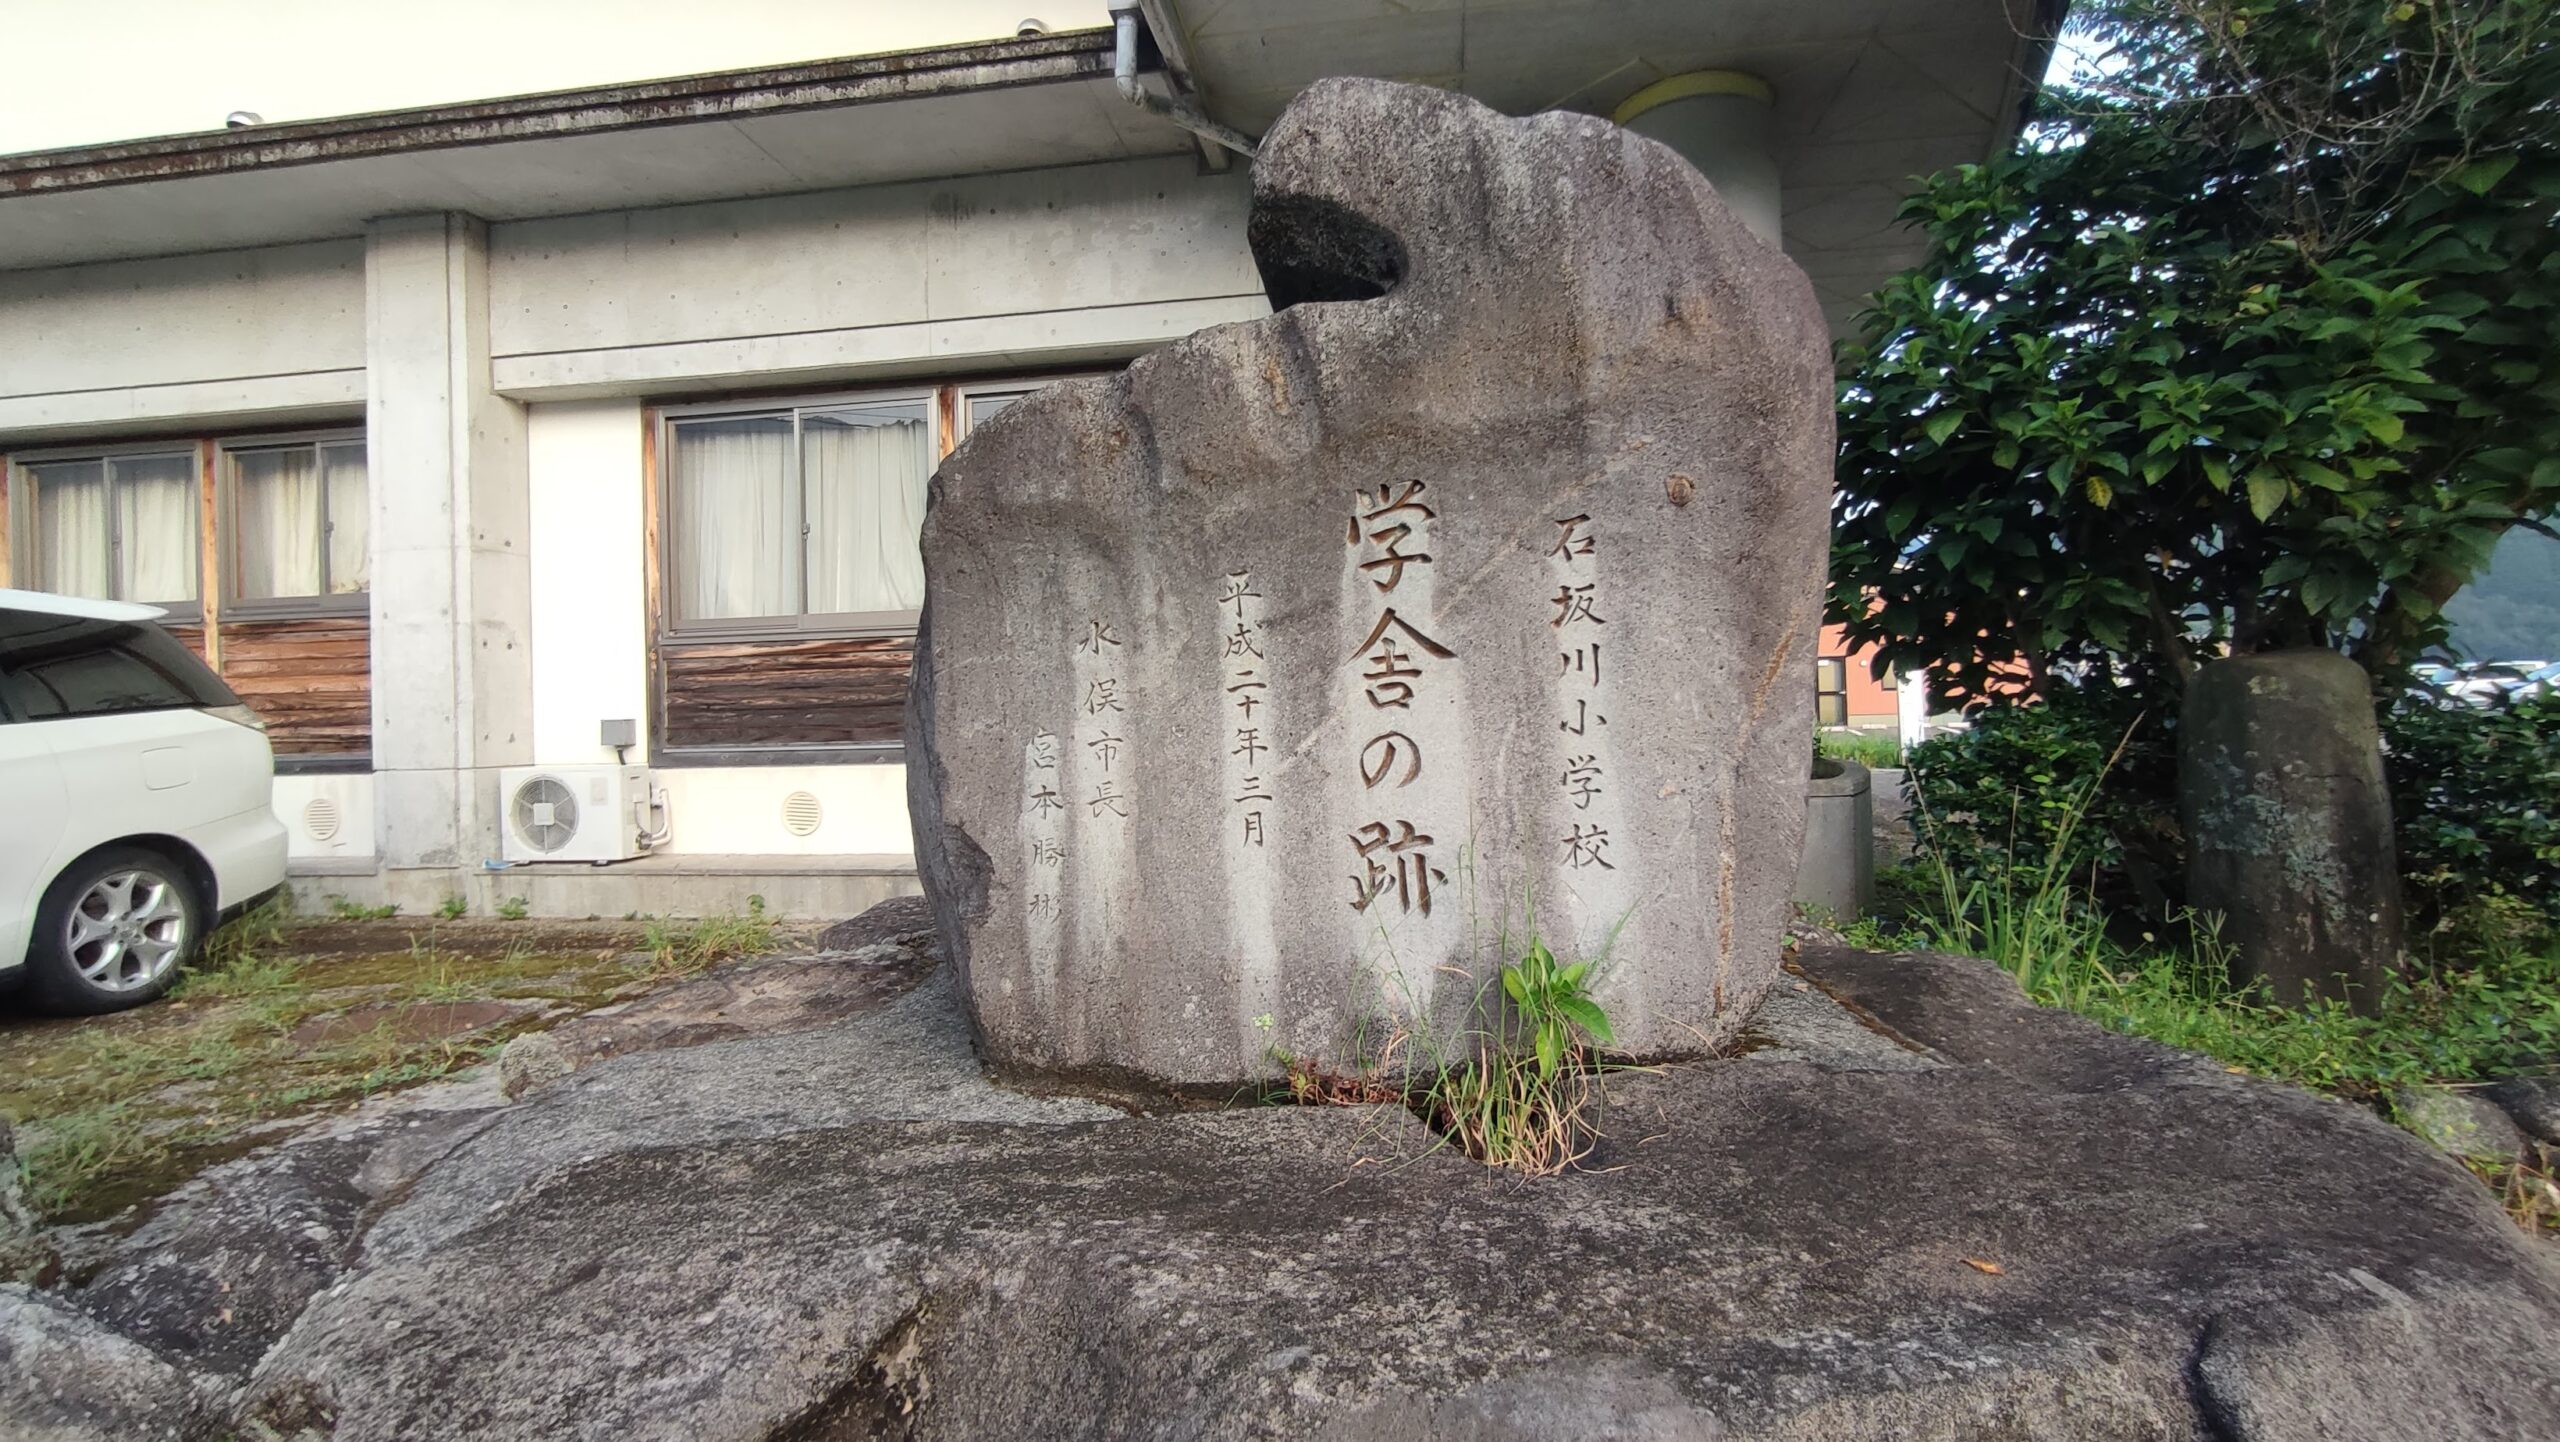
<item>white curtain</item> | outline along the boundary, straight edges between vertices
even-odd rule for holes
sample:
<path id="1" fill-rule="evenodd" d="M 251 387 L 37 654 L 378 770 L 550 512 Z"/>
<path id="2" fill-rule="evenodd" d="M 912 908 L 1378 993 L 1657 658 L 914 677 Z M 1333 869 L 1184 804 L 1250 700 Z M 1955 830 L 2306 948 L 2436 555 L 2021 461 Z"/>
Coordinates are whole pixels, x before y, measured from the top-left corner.
<path id="1" fill-rule="evenodd" d="M 232 555 L 236 564 L 238 594 L 245 599 L 318 596 L 322 591 L 321 488 L 313 451 L 307 447 L 233 452 L 234 473 Z"/>
<path id="2" fill-rule="evenodd" d="M 172 454 L 110 457 L 119 538 L 117 592 L 120 599 L 149 603 L 194 602 L 198 597 L 199 554 L 196 525 L 199 494 L 196 457 L 191 451 Z"/>
<path id="3" fill-rule="evenodd" d="M 797 520 L 789 483 L 792 423 L 788 415 L 680 422 L 675 427 L 672 515 L 674 562 L 673 593 L 679 620 L 789 616 L 799 609 Z"/>
<path id="4" fill-rule="evenodd" d="M 808 612 L 815 614 L 906 611 L 920 608 L 924 595 L 919 541 L 933 452 L 924 409 L 920 403 L 808 414 L 802 418 L 803 487 L 808 511 Z"/>
<path id="5" fill-rule="evenodd" d="M 359 595 L 369 590 L 369 551 L 370 523 L 367 456 L 362 442 L 320 445 L 319 460 L 326 494 L 328 532 L 325 542 L 328 591 L 334 595 Z"/>
<path id="6" fill-rule="evenodd" d="M 94 460 L 30 464 L 24 468 L 34 487 L 35 508 L 33 585 L 55 593 L 103 599 L 113 598 L 109 570 L 110 542 L 109 509 L 104 462 Z"/>

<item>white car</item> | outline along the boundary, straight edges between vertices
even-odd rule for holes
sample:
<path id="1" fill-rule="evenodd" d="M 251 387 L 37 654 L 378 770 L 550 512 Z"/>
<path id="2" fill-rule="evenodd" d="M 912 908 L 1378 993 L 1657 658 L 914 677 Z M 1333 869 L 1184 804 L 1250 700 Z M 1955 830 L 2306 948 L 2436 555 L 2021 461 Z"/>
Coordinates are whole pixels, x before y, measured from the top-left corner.
<path id="1" fill-rule="evenodd" d="M 2481 662 L 2465 667 L 2461 676 L 2446 688 L 2450 695 L 2475 707 L 2490 708 L 2531 693 L 2552 677 L 2552 663 L 2536 660 Z"/>
<path id="2" fill-rule="evenodd" d="M 64 1014 L 100 1013 L 140 1004 L 162 994 L 220 919 L 262 901 L 284 881 L 287 835 L 270 808 L 274 759 L 261 723 L 214 672 L 157 624 L 154 607 L 0 589 L 0 988 L 20 980 L 35 1005 Z"/>

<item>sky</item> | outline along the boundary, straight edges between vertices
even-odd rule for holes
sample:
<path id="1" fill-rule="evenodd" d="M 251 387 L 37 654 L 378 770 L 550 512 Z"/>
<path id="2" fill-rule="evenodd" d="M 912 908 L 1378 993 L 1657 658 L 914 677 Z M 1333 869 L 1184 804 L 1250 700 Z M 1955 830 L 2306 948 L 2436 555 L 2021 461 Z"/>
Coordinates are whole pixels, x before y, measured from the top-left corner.
<path id="1" fill-rule="evenodd" d="M 0 0 L 0 47 L 11 81 L 0 89 L 0 155 L 221 128 L 228 113 L 243 109 L 282 122 L 1011 36 L 1018 21 L 1036 16 L 1056 31 L 1108 24 L 1105 0 L 399 0 Z"/>

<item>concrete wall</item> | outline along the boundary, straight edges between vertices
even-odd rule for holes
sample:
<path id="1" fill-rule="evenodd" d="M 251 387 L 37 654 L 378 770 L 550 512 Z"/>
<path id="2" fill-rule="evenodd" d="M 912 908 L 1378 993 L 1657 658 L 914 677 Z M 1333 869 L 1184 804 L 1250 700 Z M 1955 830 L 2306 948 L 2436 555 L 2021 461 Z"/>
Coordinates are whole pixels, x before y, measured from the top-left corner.
<path id="1" fill-rule="evenodd" d="M 35 437 L 116 441 L 158 430 L 223 430 L 255 418 L 366 418 L 374 449 L 374 774 L 282 777 L 275 798 L 306 893 L 432 904 L 445 894 L 530 895 L 537 913 L 714 910 L 759 887 L 780 910 L 841 911 L 850 895 L 912 886 L 903 766 L 878 763 L 662 769 L 674 836 L 643 868 L 478 870 L 500 852 L 496 767 L 610 763 L 597 723 L 634 718 L 644 760 L 650 723 L 644 527 L 647 403 L 1120 361 L 1202 327 L 1268 313 L 1244 238 L 1249 182 L 1181 157 L 488 226 L 462 215 L 375 221 L 366 241 L 0 275 L 0 332 L 43 342 L 0 350 L 0 444 Z M 783 822 L 784 800 L 804 791 L 819 807 L 816 831 L 796 837 Z M 337 814 L 335 835 L 314 834 L 313 803 Z"/>
<path id="2" fill-rule="evenodd" d="M 375 779 L 370 773 L 282 775 L 275 778 L 270 807 L 287 830 L 289 863 L 321 862 L 354 865 L 370 871 L 377 855 Z"/>
<path id="3" fill-rule="evenodd" d="M 514 223 L 491 230 L 491 318 L 494 382 L 502 393 L 530 400 L 797 385 L 890 376 L 909 378 L 1126 356 L 1205 326 L 1268 313 L 1243 235 L 1250 184 L 1241 172 L 1205 177 L 1184 157 Z"/>
<path id="4" fill-rule="evenodd" d="M 528 477 L 531 525 L 532 762 L 544 765 L 605 764 L 616 759 L 599 741 L 599 723 L 606 719 L 633 718 L 639 729 L 633 761 L 647 757 L 651 719 L 648 688 L 643 525 L 646 486 L 643 408 L 637 401 L 611 400 L 528 407 Z"/>
<path id="5" fill-rule="evenodd" d="M 177 428 L 354 416 L 364 408 L 366 348 L 363 244 L 351 240 L 0 274 L 0 387 L 0 443 L 60 438 L 118 439 Z"/>
<path id="6" fill-rule="evenodd" d="M 852 856 L 912 860 L 912 835 L 906 802 L 904 766 L 893 763 L 807 766 L 669 768 L 656 773 L 668 792 L 674 835 L 668 850 L 675 855 Z M 820 825 L 809 837 L 794 837 L 782 822 L 783 800 L 798 790 L 818 801 Z"/>
<path id="7" fill-rule="evenodd" d="M 650 711 L 646 654 L 643 495 L 646 485 L 643 407 L 633 400 L 536 404 L 527 413 L 532 544 L 533 762 L 544 765 L 609 764 L 615 756 L 597 740 L 601 720 L 633 717 L 640 725 L 633 761 L 647 756 Z M 668 792 L 673 834 L 667 854 L 903 858 L 911 854 L 902 766 L 891 764 L 662 768 L 655 773 Z M 818 801 L 820 824 L 809 836 L 796 836 L 783 824 L 783 800 L 802 791 Z"/>
<path id="8" fill-rule="evenodd" d="M 614 758 L 596 739 L 602 719 L 636 717 L 645 757 L 649 724 L 644 571 L 645 416 L 638 400 L 883 380 L 934 381 L 970 372 L 1121 359 L 1204 326 L 1268 313 L 1243 237 L 1248 185 L 1242 175 L 1202 176 L 1187 157 L 502 225 L 490 230 L 491 367 L 498 391 L 527 400 L 532 550 L 533 750 L 539 764 L 599 764 Z M 894 870 L 912 852 L 901 765 L 660 768 L 674 828 L 667 856 L 852 857 Z M 783 826 L 782 802 L 796 791 L 818 800 L 821 825 L 805 838 Z"/>
<path id="9" fill-rule="evenodd" d="M 646 757 L 651 714 L 646 655 L 643 495 L 647 485 L 643 407 L 633 400 L 549 403 L 528 408 L 529 485 L 532 522 L 533 761 L 545 765 L 607 764 L 615 758 L 597 739 L 601 720 L 628 717 L 640 723 L 634 762 Z M 667 854 L 904 858 L 911 854 L 902 767 L 894 763 L 795 766 L 661 768 L 655 773 L 668 792 L 673 832 Z M 783 824 L 783 800 L 802 791 L 818 801 L 820 824 L 809 836 L 796 836 Z"/>

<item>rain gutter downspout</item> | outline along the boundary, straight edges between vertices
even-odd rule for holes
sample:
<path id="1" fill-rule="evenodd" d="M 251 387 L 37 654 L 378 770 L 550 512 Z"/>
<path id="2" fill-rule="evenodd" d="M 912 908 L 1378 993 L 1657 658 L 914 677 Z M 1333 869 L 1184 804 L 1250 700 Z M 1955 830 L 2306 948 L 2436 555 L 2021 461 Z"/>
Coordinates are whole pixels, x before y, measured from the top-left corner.
<path id="1" fill-rule="evenodd" d="M 1137 66 L 1138 0 L 1110 0 L 1116 35 L 1114 78 L 1121 95 L 1131 103 L 1251 160 L 1257 153 L 1257 141 L 1241 132 L 1212 120 L 1184 100 L 1157 95 L 1141 85 Z"/>

